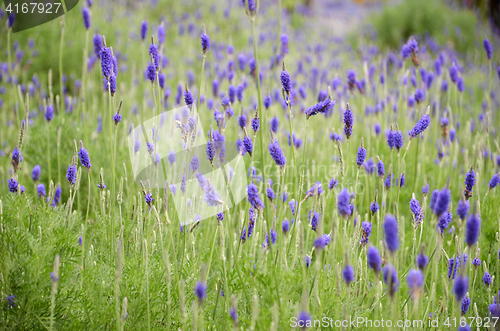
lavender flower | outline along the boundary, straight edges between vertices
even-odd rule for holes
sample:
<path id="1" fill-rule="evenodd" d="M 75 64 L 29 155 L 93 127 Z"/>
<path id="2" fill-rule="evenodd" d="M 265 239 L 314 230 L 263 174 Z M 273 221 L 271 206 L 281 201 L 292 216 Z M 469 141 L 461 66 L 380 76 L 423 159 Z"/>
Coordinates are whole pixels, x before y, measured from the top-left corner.
<path id="1" fill-rule="evenodd" d="M 358 170 L 364 162 L 366 157 L 367 152 L 363 145 L 363 137 L 361 140 L 361 145 L 358 149 L 356 163 L 358 166 Z"/>
<path id="2" fill-rule="evenodd" d="M 37 185 L 37 192 L 39 196 L 39 197 L 43 197 L 47 195 L 46 194 L 45 185 L 42 183 Z"/>
<path id="3" fill-rule="evenodd" d="M 245 135 L 243 139 L 243 143 L 244 151 L 243 155 L 246 152 L 248 152 L 250 156 L 252 155 L 253 151 L 253 143 L 251 139 L 251 138 L 246 135 Z"/>
<path id="4" fill-rule="evenodd" d="M 285 92 L 287 96 L 289 96 L 291 91 L 291 81 L 289 73 L 283 67 L 283 71 L 281 73 L 280 77 L 283 91 Z M 288 103 L 288 100 L 287 101 Z"/>
<path id="5" fill-rule="evenodd" d="M 201 303 L 206 296 L 206 292 L 207 288 L 206 284 L 203 282 L 199 281 L 196 285 L 194 291 L 194 293 L 199 301 Z"/>
<path id="6" fill-rule="evenodd" d="M 414 138 L 424 132 L 425 130 L 429 125 L 431 120 L 428 114 L 425 114 L 417 123 L 414 127 L 410 132 L 409 134 L 410 138 Z"/>
<path id="7" fill-rule="evenodd" d="M 220 200 L 220 197 L 213 186 L 213 185 L 208 182 L 207 183 L 203 188 L 204 190 L 204 201 L 206 201 L 208 206 L 215 206 L 219 205 L 223 203 L 224 202 Z M 185 190 L 185 177 L 183 177 L 183 181 L 181 184 L 181 189 L 184 194 Z M 183 186 L 184 184 L 184 188 L 183 190 Z"/>
<path id="8" fill-rule="evenodd" d="M 466 294 L 468 290 L 468 280 L 467 276 L 458 275 L 455 279 L 453 286 L 453 291 L 456 297 L 456 301 L 461 301 L 464 297 Z"/>
<path id="9" fill-rule="evenodd" d="M 489 183 L 489 189 L 493 189 L 494 188 L 499 184 L 500 184 L 500 175 L 498 174 L 494 174 L 491 179 Z"/>
<path id="10" fill-rule="evenodd" d="M 388 291 L 391 298 L 393 298 L 398 288 L 399 284 L 399 282 L 396 270 L 393 265 L 389 264 L 384 267 L 383 272 L 383 278 L 384 282 L 388 287 Z"/>
<path id="11" fill-rule="evenodd" d="M 439 222 L 438 220 L 437 228 L 440 230 L 441 234 L 444 234 L 444 232 L 448 227 L 452 220 L 452 213 L 448 211 L 445 211 L 439 218 Z"/>
<path id="12" fill-rule="evenodd" d="M 332 109 L 335 104 L 335 101 L 332 101 L 329 96 L 327 98 L 322 101 L 321 101 L 313 106 L 310 107 L 305 110 L 306 118 L 307 119 L 311 116 L 313 116 L 320 113 L 325 114 L 331 109 Z"/>
<path id="13" fill-rule="evenodd" d="M 348 265 L 346 265 L 343 270 L 343 278 L 347 285 L 349 286 L 354 280 L 355 275 L 354 274 L 354 270 L 352 266 Z"/>
<path id="14" fill-rule="evenodd" d="M 328 186 L 329 190 L 331 190 L 335 188 L 338 184 L 338 181 L 334 178 L 333 177 L 330 181 Z"/>
<path id="15" fill-rule="evenodd" d="M 434 213 L 438 216 L 441 216 L 444 212 L 448 210 L 448 206 L 451 199 L 451 193 L 449 189 L 445 188 L 443 188 L 437 195 L 435 202 L 434 208 L 433 209 Z M 432 197 L 431 199 L 431 207 L 432 205 Z"/>
<path id="16" fill-rule="evenodd" d="M 154 83 L 154 82 L 156 78 L 156 70 L 154 64 L 150 63 L 149 62 L 146 71 L 147 78 L 152 82 L 150 83 Z"/>
<path id="17" fill-rule="evenodd" d="M 375 201 L 373 202 L 372 202 L 370 206 L 370 211 L 372 212 L 372 216 L 373 215 L 378 212 L 379 208 L 379 204 Z"/>
<path id="18" fill-rule="evenodd" d="M 251 121 L 251 127 L 254 132 L 254 134 L 256 134 L 260 127 L 260 121 L 259 117 L 256 112 L 256 116 L 253 117 Z"/>
<path id="19" fill-rule="evenodd" d="M 429 259 L 424 253 L 420 253 L 417 257 L 416 263 L 418 268 L 422 270 L 428 265 Z"/>
<path id="20" fill-rule="evenodd" d="M 478 214 L 471 214 L 466 223 L 466 227 L 465 240 L 468 246 L 472 246 L 476 244 L 479 237 L 481 226 L 481 221 Z"/>
<path id="21" fill-rule="evenodd" d="M 18 170 L 19 166 L 23 159 L 23 157 L 20 151 L 16 146 L 12 152 L 12 160 L 11 164 L 13 165 L 15 173 Z"/>
<path id="22" fill-rule="evenodd" d="M 55 207 L 60 201 L 61 196 L 62 192 L 62 190 L 60 186 L 57 186 L 56 190 L 55 191 L 52 203 L 52 207 Z"/>
<path id="23" fill-rule="evenodd" d="M 277 133 L 279 124 L 279 120 L 276 116 L 272 118 L 271 123 L 271 130 L 275 133 Z"/>
<path id="24" fill-rule="evenodd" d="M 89 171 L 91 166 L 92 166 L 90 160 L 89 155 L 86 149 L 84 148 L 82 143 L 80 141 L 80 146 L 81 146 L 78 154 L 80 161 L 81 165 L 87 169 L 87 171 Z"/>
<path id="25" fill-rule="evenodd" d="M 31 176 L 33 181 L 36 182 L 38 181 L 40 177 L 41 169 L 40 165 L 35 165 L 33 168 Z"/>
<path id="26" fill-rule="evenodd" d="M 348 189 L 344 187 L 340 193 L 339 192 L 337 204 L 338 210 L 341 216 L 345 218 L 351 215 L 350 200 L 350 195 Z"/>
<path id="27" fill-rule="evenodd" d="M 194 155 L 190 162 L 190 167 L 191 173 L 195 173 L 199 168 L 200 164 L 200 162 L 199 158 L 195 155 Z"/>
<path id="28" fill-rule="evenodd" d="M 264 204 L 260 198 L 259 195 L 257 186 L 253 183 L 250 183 L 247 187 L 247 195 L 249 203 L 256 209 L 261 210 L 264 208 Z"/>
<path id="29" fill-rule="evenodd" d="M 362 224 L 362 230 L 361 243 L 363 246 L 367 244 L 369 242 L 369 238 L 371 234 L 372 230 L 372 225 L 370 222 L 364 221 Z"/>
<path id="30" fill-rule="evenodd" d="M 201 36 L 201 45 L 204 56 L 205 55 L 209 52 L 210 48 L 210 40 L 209 36 L 205 33 L 202 33 Z"/>
<path id="31" fill-rule="evenodd" d="M 307 326 L 311 325 L 311 316 L 308 312 L 304 311 L 301 311 L 297 319 L 297 325 L 302 328 L 307 328 Z M 306 262 L 306 264 L 308 264 L 310 263 L 310 259 L 307 255 L 306 258 L 306 259 L 308 258 L 309 259 L 309 263 Z M 250 0 L 247 1 L 250 2 Z"/>
<path id="32" fill-rule="evenodd" d="M 352 135 L 353 119 L 352 111 L 351 110 L 349 106 L 349 104 L 347 104 L 347 108 L 343 115 L 344 129 L 344 135 L 345 133 L 347 140 Z"/>
<path id="33" fill-rule="evenodd" d="M 490 42 L 486 37 L 483 42 L 483 45 L 488 59 L 491 60 L 493 56 L 493 52 L 492 47 Z"/>
<path id="34" fill-rule="evenodd" d="M 12 178 L 10 179 L 8 179 L 8 185 L 9 191 L 13 193 L 17 193 L 18 191 L 18 186 L 19 188 L 18 181 L 16 179 Z"/>
<path id="35" fill-rule="evenodd" d="M 289 221 L 290 220 L 286 219 L 282 222 L 282 230 L 285 234 L 289 232 Z"/>
<path id="36" fill-rule="evenodd" d="M 319 213 L 315 211 L 311 210 L 309 213 L 309 216 L 311 220 L 310 222 L 311 224 L 311 229 L 316 232 L 319 221 Z M 311 216 L 312 213 L 312 218 Z"/>
<path id="37" fill-rule="evenodd" d="M 469 308 L 471 301 L 470 297 L 466 296 L 465 296 L 462 301 L 461 306 L 461 314 L 464 315 L 466 314 Z M 469 328 L 467 323 L 465 327 L 460 326 L 459 331 L 464 329 L 463 328 L 467 329 L 467 326 L 468 328 L 469 331 L 470 331 L 470 326 Z"/>
<path id="38" fill-rule="evenodd" d="M 370 246 L 367 251 L 367 263 L 370 268 L 377 274 L 380 272 L 381 268 L 381 258 L 378 249 L 374 246 Z"/>
<path id="39" fill-rule="evenodd" d="M 148 22 L 144 20 L 141 22 L 140 33 L 141 38 L 143 41 L 146 37 L 148 29 Z"/>
<path id="40" fill-rule="evenodd" d="M 110 47 L 103 46 L 101 49 L 100 55 L 101 61 L 101 70 L 104 78 L 109 79 L 113 72 L 113 57 L 112 52 Z"/>
<path id="41" fill-rule="evenodd" d="M 295 199 L 292 199 L 289 203 L 289 205 L 292 215 L 295 215 Z M 286 195 L 286 192 L 285 193 Z"/>
<path id="42" fill-rule="evenodd" d="M 122 115 L 121 114 L 117 112 L 113 117 L 113 120 L 115 123 L 116 126 L 120 121 L 121 123 L 122 117 Z"/>
<path id="43" fill-rule="evenodd" d="M 421 288 L 423 287 L 424 281 L 424 276 L 421 271 L 421 270 L 417 269 L 413 269 L 408 272 L 407 280 L 408 286 L 412 295 L 412 297 L 416 295 Z"/>
<path id="44" fill-rule="evenodd" d="M 271 156 L 277 165 L 283 168 L 285 166 L 286 162 L 286 158 L 284 154 L 279 145 L 278 139 L 274 139 L 269 145 L 269 151 Z"/>
<path id="45" fill-rule="evenodd" d="M 490 274 L 486 271 L 485 272 L 483 276 L 483 282 L 488 288 L 492 282 L 492 278 Z"/>
<path id="46" fill-rule="evenodd" d="M 323 234 L 322 236 L 314 240 L 314 247 L 317 249 L 323 249 L 329 244 L 331 239 L 329 235 L 327 234 Z"/>
<path id="47" fill-rule="evenodd" d="M 267 95 L 266 95 L 263 102 L 265 108 L 268 109 L 270 106 L 272 102 L 271 96 Z"/>
<path id="48" fill-rule="evenodd" d="M 471 197 L 472 197 L 472 190 L 475 184 L 475 173 L 473 169 L 471 167 L 471 170 L 466 174 L 465 179 L 465 186 L 464 195 L 467 200 Z"/>
<path id="49" fill-rule="evenodd" d="M 384 227 L 386 242 L 387 247 L 393 254 L 399 247 L 398 224 L 396 218 L 392 215 L 388 214 L 385 218 Z"/>
<path id="50" fill-rule="evenodd" d="M 403 147 L 403 138 L 402 134 L 400 130 L 393 132 L 394 146 L 398 151 L 399 152 Z"/>
<path id="51" fill-rule="evenodd" d="M 186 87 L 184 94 L 184 100 L 186 105 L 188 106 L 193 104 L 194 103 L 194 99 L 192 94 L 190 90 Z"/>
<path id="52" fill-rule="evenodd" d="M 94 33 L 93 39 L 94 53 L 97 58 L 100 58 L 100 53 L 103 45 L 102 42 L 102 37 L 100 34 L 96 33 L 95 35 Z"/>
<path id="53" fill-rule="evenodd" d="M 91 25 L 90 18 L 90 12 L 88 8 L 87 7 L 83 7 L 82 11 L 82 15 L 85 28 L 87 30 L 89 29 Z"/>
<path id="54" fill-rule="evenodd" d="M 48 123 L 49 122 L 53 119 L 54 115 L 54 110 L 52 105 L 48 105 L 46 106 L 45 115 L 45 119 Z"/>
<path id="55" fill-rule="evenodd" d="M 414 218 L 415 221 L 419 219 L 421 212 L 421 208 L 418 200 L 415 199 L 415 197 L 412 197 L 411 201 L 410 199 L 410 208 L 413 214 Z"/>
<path id="56" fill-rule="evenodd" d="M 274 200 L 276 196 L 274 190 L 269 185 L 266 190 L 266 194 L 268 198 L 271 202 Z"/>
<path id="57" fill-rule="evenodd" d="M 76 165 L 72 164 L 71 163 L 68 167 L 66 175 L 66 178 L 70 184 L 71 185 L 75 184 L 76 180 L 77 169 Z"/>

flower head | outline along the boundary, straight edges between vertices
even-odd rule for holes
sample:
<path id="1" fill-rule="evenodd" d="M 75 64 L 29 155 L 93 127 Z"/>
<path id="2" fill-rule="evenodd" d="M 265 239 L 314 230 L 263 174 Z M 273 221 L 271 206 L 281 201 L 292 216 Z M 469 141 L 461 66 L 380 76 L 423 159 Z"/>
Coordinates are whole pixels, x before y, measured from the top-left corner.
<path id="1" fill-rule="evenodd" d="M 285 70 L 287 69 L 283 69 L 283 70 L 281 73 L 280 77 L 283 90 L 287 95 L 289 95 L 291 91 L 291 81 L 289 73 Z"/>
<path id="2" fill-rule="evenodd" d="M 207 287 L 205 283 L 200 281 L 196 284 L 194 291 L 195 294 L 200 303 L 201 303 L 206 296 L 206 293 Z"/>
<path id="3" fill-rule="evenodd" d="M 350 285 L 354 280 L 355 276 L 353 267 L 350 265 L 346 265 L 343 270 L 343 278 L 347 285 Z"/>
<path id="4" fill-rule="evenodd" d="M 414 127 L 410 132 L 409 134 L 410 138 L 414 138 L 424 132 L 430 124 L 431 120 L 429 114 L 425 114 L 417 123 Z"/>
<path id="5" fill-rule="evenodd" d="M 388 291 L 390 296 L 393 297 L 397 290 L 399 285 L 399 282 L 396 270 L 393 265 L 389 264 L 384 267 L 383 272 L 383 278 L 384 282 L 388 287 Z"/>
<path id="6" fill-rule="evenodd" d="M 247 194 L 248 200 L 252 206 L 256 209 L 262 210 L 264 208 L 264 204 L 260 198 L 259 195 L 257 186 L 253 183 L 250 183 L 247 187 Z"/>
<path id="7" fill-rule="evenodd" d="M 314 240 L 314 247 L 317 249 L 323 249 L 329 244 L 331 239 L 329 234 L 323 234 L 322 236 Z"/>
<path id="8" fill-rule="evenodd" d="M 449 189 L 445 188 L 444 188 L 436 194 L 435 202 L 434 206 L 433 206 L 432 201 L 432 196 L 431 198 L 431 208 L 437 216 L 441 216 L 444 212 L 448 210 L 448 208 L 451 198 L 451 193 Z M 434 192 L 433 195 L 434 197 Z M 434 207 L 433 209 L 432 206 Z"/>
<path id="9" fill-rule="evenodd" d="M 488 59 L 491 60 L 493 56 L 493 52 L 492 47 L 490 42 L 486 37 L 483 42 L 483 45 Z"/>
<path id="10" fill-rule="evenodd" d="M 472 190 L 475 184 L 476 179 L 475 178 L 475 173 L 473 169 L 471 168 L 472 169 L 468 172 L 467 173 L 465 177 L 465 186 L 464 195 L 466 199 L 469 199 L 471 196 L 472 198 Z"/>
<path id="11" fill-rule="evenodd" d="M 46 194 L 45 185 L 42 183 L 41 183 L 37 185 L 37 192 L 39 196 L 39 197 L 43 197 L 47 195 Z"/>
<path id="12" fill-rule="evenodd" d="M 385 218 L 384 227 L 387 248 L 393 253 L 399 248 L 399 244 L 398 225 L 396 218 L 392 215 L 388 214 Z"/>
<path id="13" fill-rule="evenodd" d="M 366 245 L 369 241 L 369 238 L 371 234 L 372 230 L 372 223 L 368 222 L 369 221 L 364 221 L 362 224 L 362 230 L 361 243 L 362 245 Z"/>
<path id="14" fill-rule="evenodd" d="M 274 139 L 269 145 L 269 151 L 271 156 L 277 165 L 283 168 L 285 166 L 286 162 L 286 158 L 284 154 L 279 145 L 278 139 Z"/>
<path id="15" fill-rule="evenodd" d="M 428 265 L 429 259 L 424 253 L 420 253 L 417 257 L 416 263 L 418 268 L 422 270 Z"/>
<path id="16" fill-rule="evenodd" d="M 468 280 L 467 276 L 458 275 L 455 279 L 454 282 L 453 287 L 453 291 L 456 297 L 456 301 L 461 301 L 464 297 L 466 294 L 468 290 Z"/>
<path id="17" fill-rule="evenodd" d="M 72 164 L 71 163 L 68 167 L 66 175 L 66 178 L 71 185 L 75 184 L 76 180 L 77 169 L 76 165 Z"/>
<path id="18" fill-rule="evenodd" d="M 378 249 L 374 246 L 370 246 L 367 251 L 367 262 L 369 267 L 377 274 L 381 271 L 381 258 Z"/>
<path id="19" fill-rule="evenodd" d="M 361 145 L 358 149 L 356 163 L 358 165 L 358 169 L 360 168 L 366 158 L 367 151 L 366 150 L 363 145 L 363 137 L 361 140 Z"/>
<path id="20" fill-rule="evenodd" d="M 466 244 L 469 246 L 472 246 L 476 244 L 479 237 L 481 226 L 481 221 L 478 214 L 471 214 L 468 219 L 466 223 L 465 230 L 466 230 L 465 237 Z"/>
<path id="21" fill-rule="evenodd" d="M 201 44 L 202 50 L 204 55 L 208 53 L 210 49 L 210 39 L 208 35 L 209 34 L 203 33 L 201 35 Z"/>
<path id="22" fill-rule="evenodd" d="M 349 106 L 349 104 L 347 104 L 347 108 L 343 115 L 344 129 L 344 135 L 345 133 L 347 140 L 352 135 L 353 119 L 352 111 L 351 110 Z"/>
<path id="23" fill-rule="evenodd" d="M 141 23 L 140 32 L 141 38 L 143 41 L 146 37 L 148 29 L 148 22 L 144 20 Z"/>
<path id="24" fill-rule="evenodd" d="M 80 143 L 80 147 L 81 146 L 78 154 L 80 161 L 81 165 L 87 169 L 87 171 L 89 171 L 91 166 L 92 166 L 90 160 L 89 155 L 87 151 L 83 146 L 84 145 Z"/>
<path id="25" fill-rule="evenodd" d="M 345 218 L 351 215 L 350 200 L 350 196 L 349 192 L 347 188 L 343 188 L 341 192 L 339 193 L 337 203 L 338 210 L 341 216 Z"/>
<path id="26" fill-rule="evenodd" d="M 88 8 L 87 7 L 83 7 L 82 11 L 82 15 L 85 28 L 87 30 L 89 29 L 91 24 L 90 19 L 90 12 Z"/>

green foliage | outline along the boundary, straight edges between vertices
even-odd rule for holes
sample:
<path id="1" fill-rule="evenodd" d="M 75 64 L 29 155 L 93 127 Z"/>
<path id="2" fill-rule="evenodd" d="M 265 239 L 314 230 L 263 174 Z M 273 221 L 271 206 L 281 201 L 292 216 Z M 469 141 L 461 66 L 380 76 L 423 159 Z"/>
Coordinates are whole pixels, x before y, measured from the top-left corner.
<path id="1" fill-rule="evenodd" d="M 406 0 L 394 6 L 386 6 L 381 14 L 376 14 L 371 20 L 377 34 L 377 43 L 382 47 L 388 47 L 394 49 L 399 49 L 402 43 L 406 42 L 410 36 L 419 36 L 430 35 L 442 43 L 449 41 L 453 42 L 457 50 L 463 51 L 474 46 L 477 24 L 477 19 L 474 13 L 469 11 L 459 10 L 452 8 L 440 1 L 428 0 Z M 460 31 L 458 34 L 456 28 Z"/>

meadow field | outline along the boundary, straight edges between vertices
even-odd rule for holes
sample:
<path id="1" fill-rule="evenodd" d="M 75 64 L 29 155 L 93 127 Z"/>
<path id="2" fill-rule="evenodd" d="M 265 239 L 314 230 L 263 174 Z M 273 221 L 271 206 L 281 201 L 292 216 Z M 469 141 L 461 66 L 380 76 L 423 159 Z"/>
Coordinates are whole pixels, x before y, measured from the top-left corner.
<path id="1" fill-rule="evenodd" d="M 426 23 L 415 0 L 405 0 L 420 26 L 410 32 L 383 18 L 398 14 L 374 5 L 374 18 L 356 15 L 330 25 L 340 9 L 328 1 L 249 0 L 237 1 L 81 1 L 64 15 L 44 24 L 17 33 L 21 17 L 1 7 L 0 22 L 0 330 L 286 330 L 294 328 L 360 330 L 497 330 L 500 325 L 500 121 L 500 38 L 472 12 L 437 1 L 422 1 L 444 21 Z M 346 25 L 339 34 L 333 27 Z M 357 28 L 347 26 L 352 18 Z"/>

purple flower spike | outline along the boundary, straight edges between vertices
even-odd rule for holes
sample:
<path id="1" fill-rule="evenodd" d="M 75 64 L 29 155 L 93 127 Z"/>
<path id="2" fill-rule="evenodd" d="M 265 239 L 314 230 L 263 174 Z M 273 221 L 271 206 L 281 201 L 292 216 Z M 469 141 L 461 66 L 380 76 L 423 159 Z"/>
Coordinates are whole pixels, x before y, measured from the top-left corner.
<path id="1" fill-rule="evenodd" d="M 485 40 L 484 38 L 483 45 L 488 59 L 491 60 L 493 56 L 493 52 L 492 47 L 490 41 L 486 38 Z"/>
<path id="2" fill-rule="evenodd" d="M 410 138 L 414 138 L 424 132 L 430 124 L 431 120 L 429 114 L 425 114 L 417 123 L 414 127 L 410 132 L 409 134 Z"/>
<path id="3" fill-rule="evenodd" d="M 208 53 L 210 49 L 210 39 L 208 35 L 209 34 L 203 33 L 201 35 L 201 42 L 202 50 L 204 55 Z"/>
<path id="4" fill-rule="evenodd" d="M 392 215 L 388 214 L 385 218 L 384 227 L 387 248 L 393 253 L 399 248 L 399 244 L 398 225 L 396 218 Z"/>
<path id="5" fill-rule="evenodd" d="M 344 135 L 345 133 L 347 140 L 352 135 L 353 119 L 352 111 L 351 110 L 349 106 L 349 104 L 347 104 L 347 108 L 345 112 L 344 113 L 343 119 L 344 125 Z"/>
<path id="6" fill-rule="evenodd" d="M 87 30 L 89 29 L 91 24 L 90 19 L 90 12 L 88 8 L 87 7 L 83 7 L 82 11 L 82 15 L 85 28 Z"/>
<path id="7" fill-rule="evenodd" d="M 369 267 L 377 274 L 381 271 L 381 258 L 379 252 L 377 248 L 373 246 L 370 246 L 367 251 L 367 262 Z"/>
<path id="8" fill-rule="evenodd" d="M 471 214 L 466 223 L 466 227 L 465 240 L 468 246 L 472 246 L 476 244 L 479 237 L 481 226 L 481 221 L 478 214 Z"/>
<path id="9" fill-rule="evenodd" d="M 286 158 L 284 154 L 279 145 L 279 142 L 275 138 L 269 145 L 269 151 L 271 156 L 278 166 L 283 167 L 285 166 L 286 162 Z"/>
<path id="10" fill-rule="evenodd" d="M 343 278 L 347 285 L 350 285 L 354 280 L 355 276 L 353 267 L 349 265 L 348 265 L 344 267 L 343 272 Z"/>

